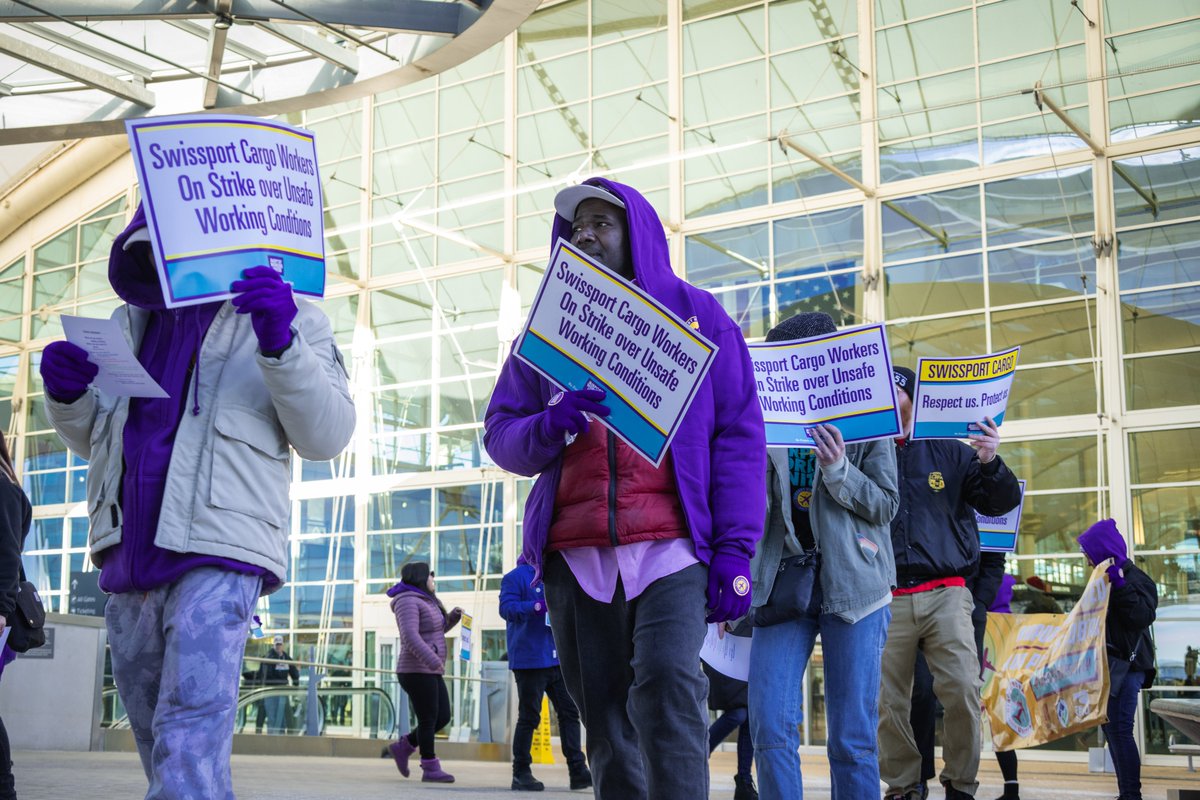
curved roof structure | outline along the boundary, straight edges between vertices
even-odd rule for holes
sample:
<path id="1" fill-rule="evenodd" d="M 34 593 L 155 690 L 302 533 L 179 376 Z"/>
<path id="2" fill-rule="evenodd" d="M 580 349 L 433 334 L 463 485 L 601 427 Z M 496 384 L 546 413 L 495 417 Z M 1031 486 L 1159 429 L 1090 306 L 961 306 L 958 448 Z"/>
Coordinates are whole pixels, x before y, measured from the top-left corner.
<path id="1" fill-rule="evenodd" d="M 127 118 L 216 110 L 265 116 L 348 100 L 407 84 L 452 67 L 485 50 L 516 28 L 540 4 L 537 0 L 129 0 L 0 0 L 0 146 L 120 133 Z"/>

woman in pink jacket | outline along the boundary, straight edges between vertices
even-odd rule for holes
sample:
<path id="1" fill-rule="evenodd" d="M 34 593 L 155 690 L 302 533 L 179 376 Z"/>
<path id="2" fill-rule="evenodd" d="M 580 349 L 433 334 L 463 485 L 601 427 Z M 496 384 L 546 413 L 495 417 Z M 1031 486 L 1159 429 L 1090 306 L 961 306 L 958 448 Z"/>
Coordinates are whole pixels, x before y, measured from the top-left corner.
<path id="1" fill-rule="evenodd" d="M 459 623 L 463 611 L 457 607 L 447 613 L 434 591 L 434 575 L 427 562 L 411 562 L 401 569 L 401 581 L 388 590 L 398 627 L 400 642 L 396 666 L 399 683 L 406 693 L 417 718 L 417 727 L 388 747 L 402 775 L 409 777 L 408 757 L 419 748 L 424 782 L 453 783 L 455 777 L 442 770 L 434 750 L 434 734 L 449 724 L 451 713 L 448 692 L 443 676 L 447 651 L 444 633 Z"/>

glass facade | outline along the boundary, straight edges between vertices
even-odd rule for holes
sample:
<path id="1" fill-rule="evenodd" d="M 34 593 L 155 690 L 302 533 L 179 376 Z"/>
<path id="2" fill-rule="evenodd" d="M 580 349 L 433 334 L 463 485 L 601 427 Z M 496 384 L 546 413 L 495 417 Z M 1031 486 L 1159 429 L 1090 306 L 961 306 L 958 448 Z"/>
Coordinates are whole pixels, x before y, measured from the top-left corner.
<path id="1" fill-rule="evenodd" d="M 504 42 L 453 71 L 372 98 L 288 116 L 317 133 L 326 208 L 329 287 L 326 301 L 360 407 L 358 431 L 348 451 L 330 463 L 294 463 L 291 582 L 260 605 L 270 629 L 288 634 L 290 650 L 373 666 L 394 634 L 382 592 L 407 560 L 431 560 L 446 600 L 476 614 L 485 650 L 503 652 L 494 588 L 516 557 L 528 482 L 497 470 L 482 447 L 482 415 L 500 365 L 542 275 L 555 191 L 583 177 L 599 173 L 640 188 L 662 216 L 677 271 L 715 294 L 751 340 L 799 310 L 827 310 L 843 325 L 885 321 L 895 362 L 913 367 L 920 356 L 976 354 L 1021 345 L 1021 359 L 1001 452 L 1029 486 L 1014 573 L 1043 578 L 1064 603 L 1080 590 L 1086 571 L 1073 537 L 1098 516 L 1115 516 L 1139 563 L 1159 583 L 1159 679 L 1150 697 L 1189 691 L 1185 662 L 1200 613 L 1200 273 L 1200 70 L 1193 61 L 1200 11 L 1185 0 L 1097 0 L 1077 6 L 1028 0 L 759 0 L 641 0 L 631 3 L 549 2 Z M 0 257 L 0 419 L 10 433 L 36 516 L 25 563 L 55 609 L 66 609 L 69 575 L 85 562 L 84 462 L 57 439 L 46 421 L 37 364 L 41 347 L 61 334 L 59 313 L 107 315 L 115 303 L 104 272 L 108 247 L 137 198 L 121 183 L 67 226 L 41 232 Z M 1165 733 L 1147 717 L 1140 728 L 1150 752 L 1165 752 Z M 823 743 L 821 715 L 809 714 L 806 742 Z M 806 690 L 815 710 L 824 699 L 816 668 Z"/>

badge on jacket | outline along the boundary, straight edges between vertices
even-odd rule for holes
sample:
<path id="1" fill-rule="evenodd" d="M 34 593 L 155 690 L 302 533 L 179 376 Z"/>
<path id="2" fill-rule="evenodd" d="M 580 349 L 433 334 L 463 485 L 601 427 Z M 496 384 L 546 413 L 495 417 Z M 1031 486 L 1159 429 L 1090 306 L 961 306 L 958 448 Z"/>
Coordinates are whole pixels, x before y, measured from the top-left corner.
<path id="1" fill-rule="evenodd" d="M 945 483 L 942 473 L 938 471 L 929 473 L 928 480 L 928 484 L 934 492 L 939 492 L 945 488 Z"/>

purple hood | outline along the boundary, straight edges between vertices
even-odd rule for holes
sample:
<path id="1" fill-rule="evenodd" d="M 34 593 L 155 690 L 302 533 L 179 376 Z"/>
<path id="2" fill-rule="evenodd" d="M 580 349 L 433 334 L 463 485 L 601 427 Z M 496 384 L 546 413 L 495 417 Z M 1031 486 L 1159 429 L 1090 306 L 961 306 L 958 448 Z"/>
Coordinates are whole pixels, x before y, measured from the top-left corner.
<path id="1" fill-rule="evenodd" d="M 1114 559 L 1114 564 L 1119 567 L 1128 560 L 1126 542 L 1112 519 L 1105 519 L 1094 524 L 1078 537 L 1078 542 L 1084 552 L 1094 564 L 1098 564 L 1110 558 Z"/>
<path id="2" fill-rule="evenodd" d="M 125 242 L 137 231 L 148 226 L 143 206 L 139 204 L 130 222 L 114 240 L 110 253 L 108 272 L 110 283 L 115 291 L 126 303 L 147 310 L 161 310 L 166 307 L 149 241 L 136 243 L 125 249 Z"/>
<path id="3" fill-rule="evenodd" d="M 995 598 L 989 610 L 994 613 L 1001 613 L 1006 614 L 1011 613 L 1011 601 L 1013 597 L 1013 591 L 1016 581 L 1016 577 L 1010 574 L 1005 574 L 1002 578 L 1001 584 L 998 590 Z"/>
<path id="4" fill-rule="evenodd" d="M 400 594 L 406 592 L 414 592 L 429 597 L 429 593 L 409 584 L 402 582 L 398 582 L 387 590 L 386 594 L 390 597 L 395 597 Z"/>
<path id="5" fill-rule="evenodd" d="M 653 207 L 633 187 L 594 177 L 584 183 L 599 186 L 619 197 L 625 204 L 633 270 L 639 286 L 719 347 L 718 354 L 671 445 L 676 485 L 698 558 L 706 564 L 718 550 L 751 558 L 762 532 L 766 504 L 765 481 L 766 461 L 765 434 L 748 352 L 740 329 L 714 297 L 674 275 L 662 223 Z M 497 464 L 513 473 L 539 476 L 526 503 L 523 555 L 539 574 L 552 516 L 565 444 L 547 439 L 540 422 L 548 401 L 558 389 L 518 359 L 510 357 L 505 363 L 485 415 L 485 448 Z M 570 236 L 571 222 L 555 215 L 551 243 Z"/>

